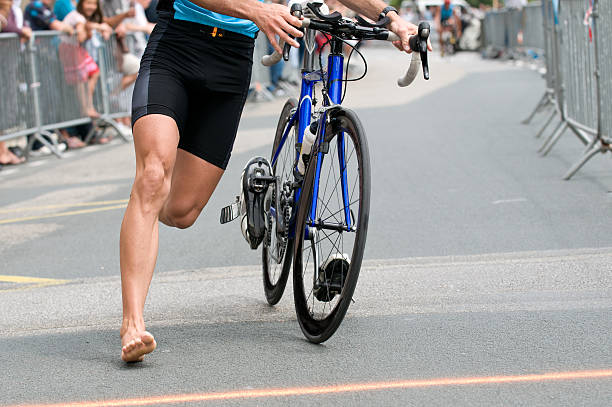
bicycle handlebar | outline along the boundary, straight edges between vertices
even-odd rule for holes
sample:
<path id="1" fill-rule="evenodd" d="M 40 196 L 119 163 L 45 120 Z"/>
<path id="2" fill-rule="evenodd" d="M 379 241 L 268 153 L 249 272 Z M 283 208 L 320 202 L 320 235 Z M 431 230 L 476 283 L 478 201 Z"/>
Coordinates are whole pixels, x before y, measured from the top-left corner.
<path id="1" fill-rule="evenodd" d="M 334 22 L 313 20 L 305 17 L 302 21 L 302 28 L 309 28 L 332 34 L 340 33 L 346 36 L 351 36 L 360 39 L 372 39 L 388 41 L 392 42 L 400 40 L 399 36 L 389 30 L 377 27 L 365 27 L 352 23 L 340 27 L 337 21 Z M 419 65 L 422 65 L 424 78 L 425 80 L 429 80 L 429 71 L 427 53 L 427 43 L 430 32 L 430 25 L 426 22 L 420 22 L 417 35 L 410 37 L 409 45 L 413 52 L 411 62 L 409 68 L 405 74 L 397 80 L 398 86 L 405 87 L 409 85 L 415 80 L 419 70 Z M 264 66 L 271 66 L 279 62 L 284 56 L 276 51 L 271 54 L 263 56 L 261 62 Z M 288 54 L 290 46 L 281 40 L 279 44 L 285 55 L 285 59 Z"/>

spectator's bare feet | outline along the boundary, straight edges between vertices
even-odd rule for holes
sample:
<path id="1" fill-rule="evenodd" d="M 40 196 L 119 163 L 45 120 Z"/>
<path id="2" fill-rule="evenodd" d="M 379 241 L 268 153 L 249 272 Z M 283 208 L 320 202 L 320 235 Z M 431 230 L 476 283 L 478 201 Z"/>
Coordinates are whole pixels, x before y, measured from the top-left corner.
<path id="1" fill-rule="evenodd" d="M 92 119 L 96 119 L 100 118 L 100 113 L 95 110 L 94 108 L 88 108 L 86 112 L 87 116 Z"/>
<path id="2" fill-rule="evenodd" d="M 65 138 L 66 143 L 69 149 L 76 149 L 85 147 L 86 145 L 81 139 L 75 136 L 70 136 Z"/>
<path id="3" fill-rule="evenodd" d="M 0 153 L 0 165 L 15 165 L 23 163 L 26 159 L 22 157 L 21 158 L 17 156 L 9 150 L 7 149 L 5 153 Z"/>
<path id="4" fill-rule="evenodd" d="M 122 350 L 121 357 L 124 362 L 139 362 L 143 360 L 145 355 L 152 352 L 156 347 L 156 343 L 153 335 L 146 331 L 140 331 L 133 329 L 127 329 L 123 335 L 122 333 Z"/>

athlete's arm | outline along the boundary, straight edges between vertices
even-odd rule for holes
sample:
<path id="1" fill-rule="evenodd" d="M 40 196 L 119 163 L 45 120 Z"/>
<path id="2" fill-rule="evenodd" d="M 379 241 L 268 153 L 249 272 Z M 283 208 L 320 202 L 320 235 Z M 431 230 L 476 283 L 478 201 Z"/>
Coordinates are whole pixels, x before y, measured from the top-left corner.
<path id="1" fill-rule="evenodd" d="M 265 33 L 274 49 L 282 54 L 282 50 L 277 41 L 276 36 L 278 35 L 281 39 L 295 47 L 299 47 L 299 44 L 289 36 L 300 37 L 304 34 L 295 28 L 301 26 L 300 20 L 290 14 L 289 8 L 283 5 L 277 4 L 269 4 L 263 3 L 257 0 L 189 0 L 196 4 L 211 11 L 234 17 L 251 20 Z"/>
<path id="2" fill-rule="evenodd" d="M 399 49 L 407 52 L 411 52 L 409 41 L 410 36 L 416 35 L 418 32 L 418 27 L 415 25 L 403 19 L 396 13 L 391 11 L 387 15 L 391 21 L 388 28 L 400 37 L 402 41 L 394 42 L 394 45 Z M 340 2 L 355 11 L 375 21 L 377 21 L 381 12 L 388 5 L 381 0 L 340 0 Z M 430 44 L 427 45 L 430 51 L 432 50 Z"/>

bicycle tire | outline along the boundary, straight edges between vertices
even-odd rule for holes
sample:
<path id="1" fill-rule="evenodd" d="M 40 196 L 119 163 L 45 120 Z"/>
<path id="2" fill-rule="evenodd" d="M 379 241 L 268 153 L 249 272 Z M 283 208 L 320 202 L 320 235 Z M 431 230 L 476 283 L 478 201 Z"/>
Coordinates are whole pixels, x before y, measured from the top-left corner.
<path id="1" fill-rule="evenodd" d="M 325 141 L 332 141 L 340 134 L 345 134 L 345 140 L 350 139 L 354 145 L 357 159 L 357 176 L 359 187 L 359 197 L 354 201 L 359 203 L 356 222 L 352 211 L 351 216 L 356 226 L 355 237 L 346 275 L 341 278 L 341 290 L 335 306 L 330 305 L 330 314 L 319 319 L 314 310 L 315 302 L 321 295 L 321 287 L 317 288 L 319 294 L 314 294 L 317 277 L 321 278 L 323 261 L 328 261 L 315 255 L 312 268 L 308 263 L 314 248 L 314 252 L 320 250 L 327 237 L 320 239 L 317 247 L 316 236 L 310 243 L 304 238 L 309 220 L 317 162 L 317 154 L 312 154 L 304 179 L 303 189 L 299 200 L 296 221 L 296 238 L 294 245 L 293 285 L 295 306 L 298 322 L 303 333 L 310 342 L 321 343 L 327 340 L 336 332 L 348 309 L 357 283 L 366 242 L 370 200 L 370 165 L 369 152 L 364 130 L 356 114 L 350 110 L 342 109 L 333 115 L 339 125 L 336 130 L 330 129 Z M 322 225 L 325 219 L 320 217 L 319 208 L 329 209 L 330 200 L 326 203 L 317 205 L 316 222 Z M 330 252 L 328 259 L 335 255 L 331 252 L 344 250 L 344 237 L 341 249 L 337 239 Z M 310 293 L 306 293 L 311 275 L 308 271 L 314 272 L 313 287 Z M 327 294 L 323 294 L 323 302 L 331 302 L 335 296 L 330 299 L 329 287 Z M 322 195 L 320 186 L 318 199 L 324 201 L 326 197 L 326 190 Z M 336 158 L 330 155 L 328 162 L 331 168 Z M 324 278 L 328 280 L 327 271 L 323 271 Z M 353 202 L 352 192 L 348 203 Z M 305 259 L 304 252 L 308 250 L 308 255 Z M 325 154 L 321 165 L 325 165 Z M 309 303 L 312 297 L 312 311 Z M 322 234 L 326 236 L 326 232 L 316 231 Z M 352 188 L 354 192 L 357 180 Z M 338 204 L 343 207 L 343 200 Z M 303 249 L 310 244 L 310 249 Z M 342 259 L 346 255 L 342 252 Z M 336 144 L 332 142 L 329 146 Z M 352 233 L 347 231 L 341 233 Z"/>
<path id="2" fill-rule="evenodd" d="M 270 261 L 269 250 L 265 242 L 262 246 L 262 258 L 263 280 L 264 291 L 267 301 L 270 305 L 274 305 L 278 303 L 282 297 L 285 289 L 292 263 L 293 247 L 293 239 L 289 238 L 281 261 L 276 265 L 282 265 L 277 281 L 276 278 L 277 267 L 271 267 Z M 272 160 L 286 128 L 291 116 L 291 111 L 297 107 L 297 101 L 295 98 L 289 98 L 285 104 L 281 112 L 277 126 L 272 152 L 271 160 Z M 290 154 L 291 151 L 295 151 L 295 136 L 288 136 L 283 147 L 283 153 L 279 155 L 278 161 L 281 160 L 281 155 L 285 158 L 293 157 L 289 162 L 285 162 L 285 167 L 281 176 L 283 178 L 287 175 L 288 179 L 292 181 L 293 173 L 293 164 L 295 160 L 295 154 Z M 278 160 L 273 166 L 273 173 L 277 175 Z M 274 268 L 275 271 L 270 270 Z"/>

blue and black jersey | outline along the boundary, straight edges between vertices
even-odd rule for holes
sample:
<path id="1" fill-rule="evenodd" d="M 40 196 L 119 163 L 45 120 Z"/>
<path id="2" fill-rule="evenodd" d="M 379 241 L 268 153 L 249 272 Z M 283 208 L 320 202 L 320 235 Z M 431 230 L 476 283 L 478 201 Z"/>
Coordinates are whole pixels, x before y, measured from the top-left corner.
<path id="1" fill-rule="evenodd" d="M 174 19 L 193 22 L 219 28 L 241 34 L 254 38 L 259 29 L 252 21 L 224 15 L 203 8 L 188 0 L 160 0 L 157 7 L 158 11 L 168 11 L 174 13 Z"/>

